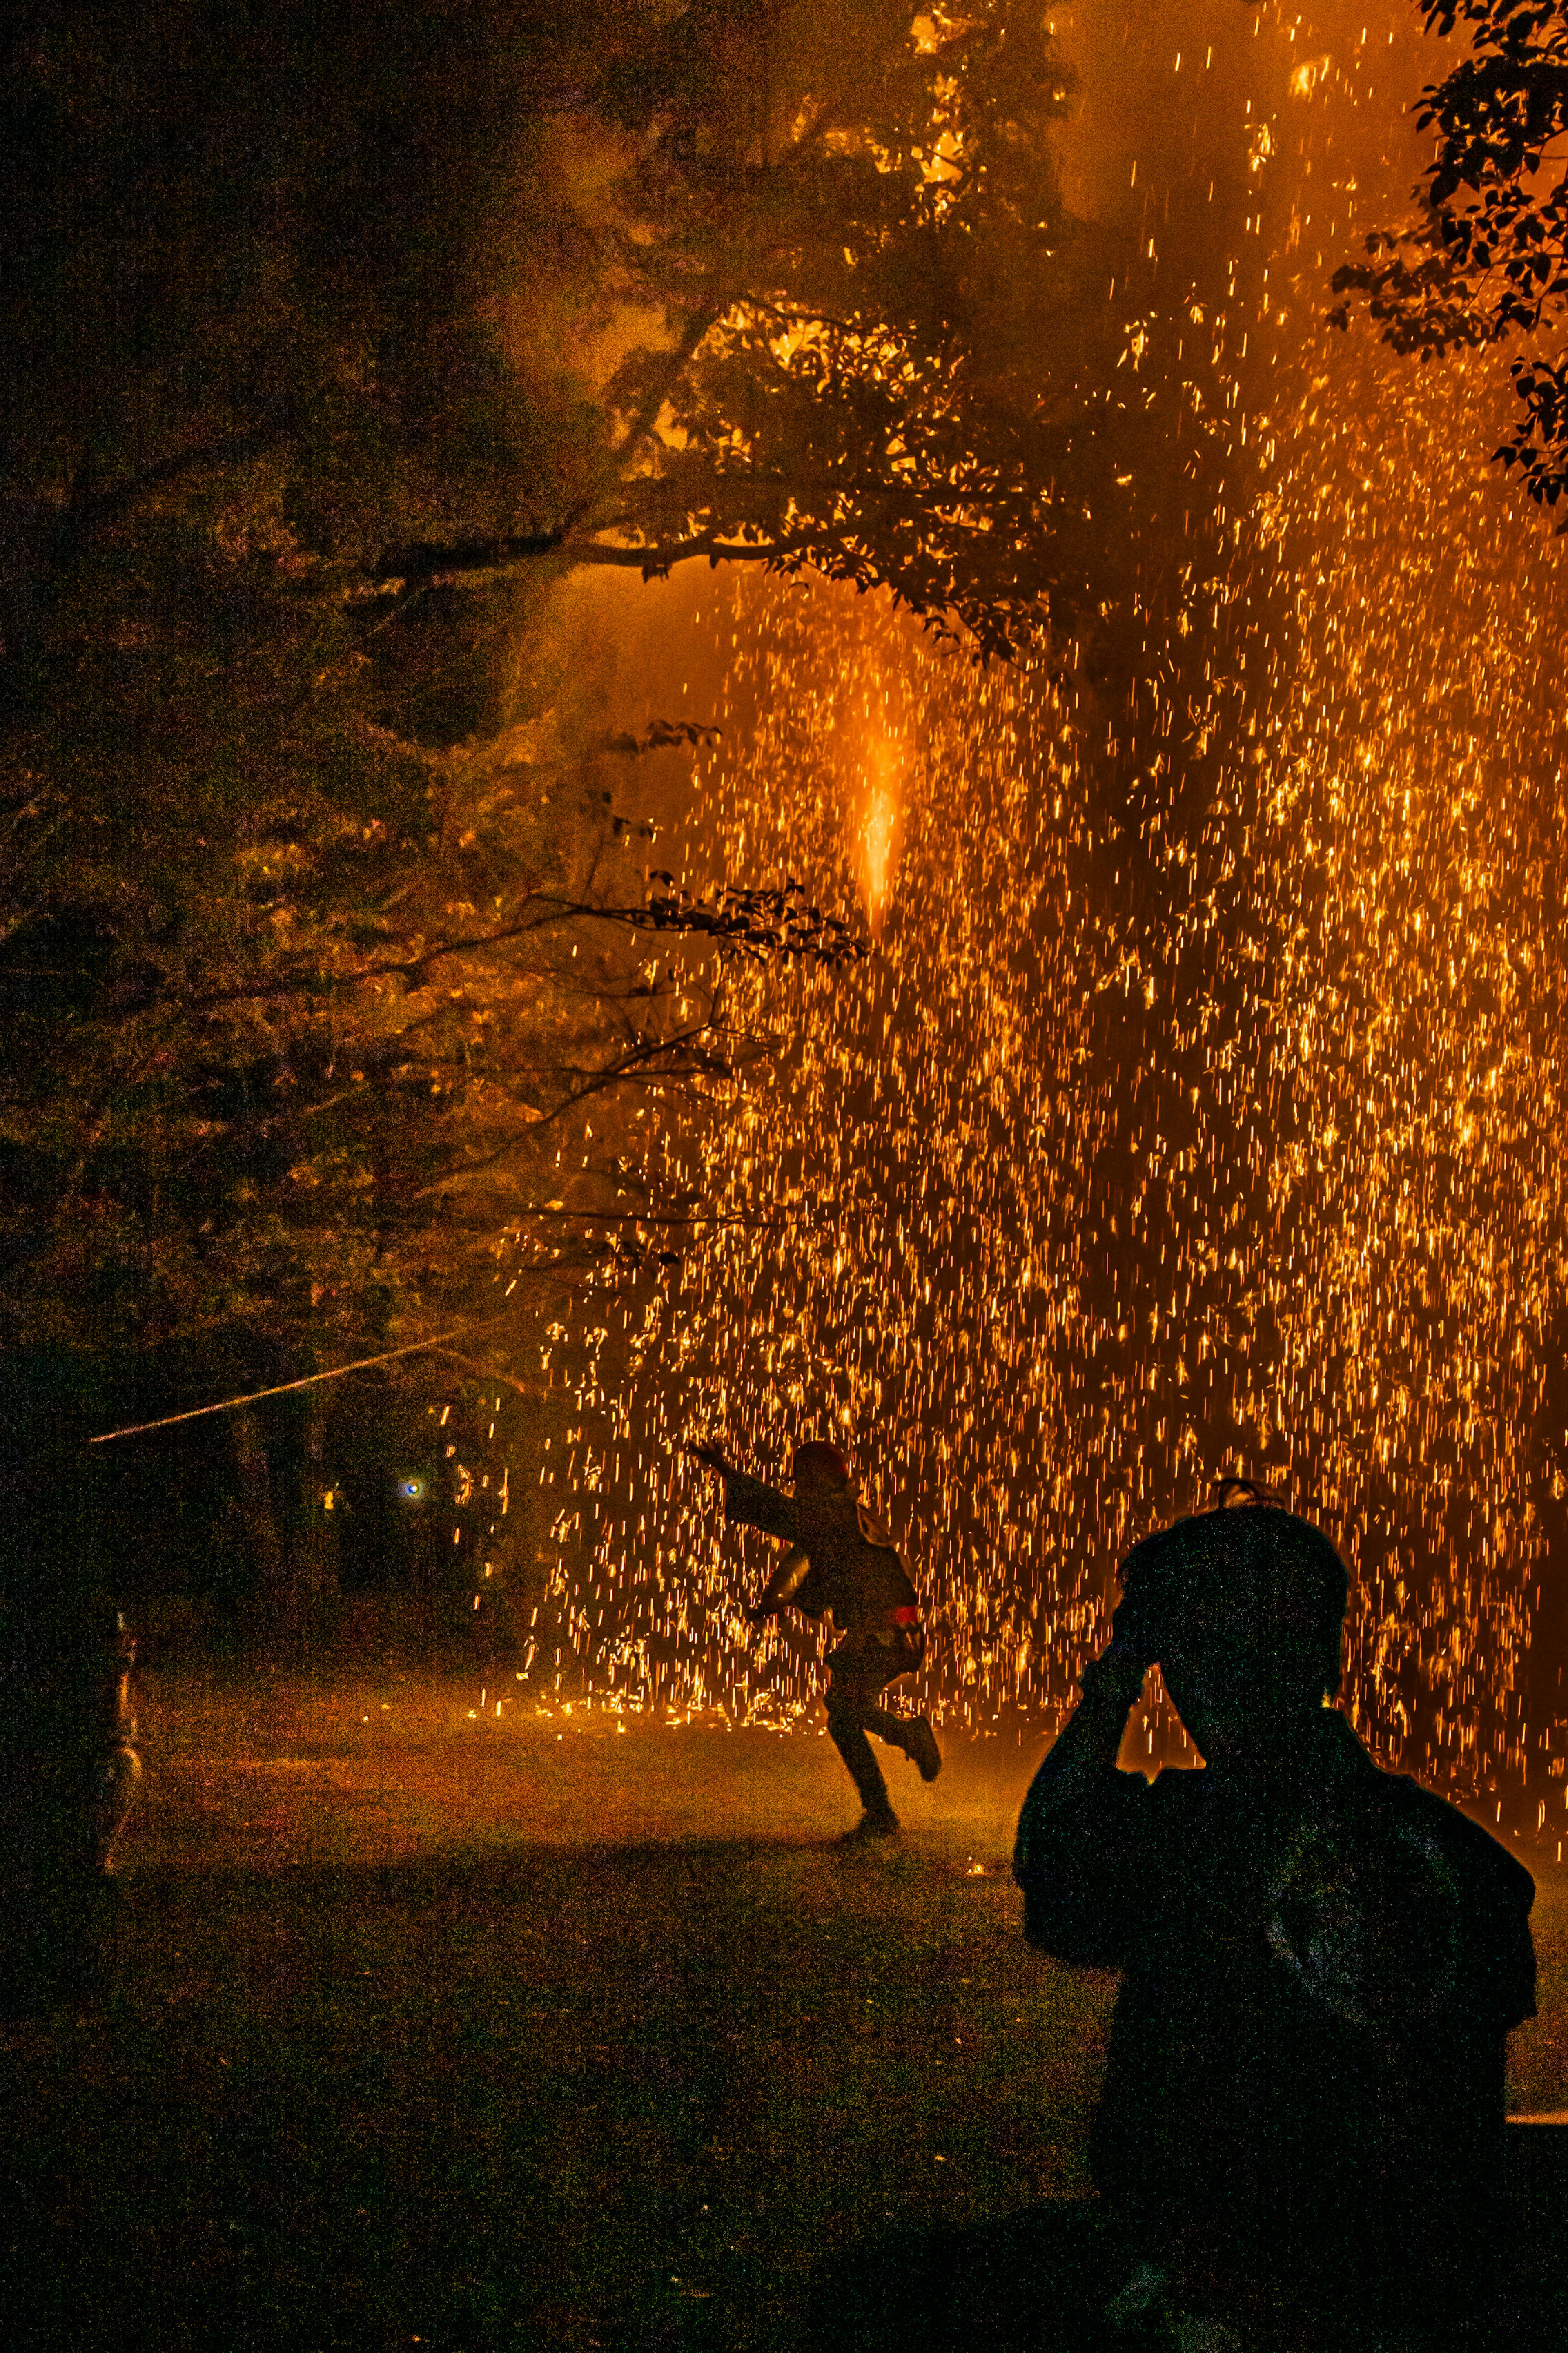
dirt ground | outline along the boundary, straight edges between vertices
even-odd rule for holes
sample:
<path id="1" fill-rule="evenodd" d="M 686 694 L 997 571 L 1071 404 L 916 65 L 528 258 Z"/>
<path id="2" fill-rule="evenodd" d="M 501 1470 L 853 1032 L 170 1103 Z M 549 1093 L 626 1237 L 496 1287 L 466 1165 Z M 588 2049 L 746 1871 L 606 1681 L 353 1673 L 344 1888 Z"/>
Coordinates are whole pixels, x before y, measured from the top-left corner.
<path id="1" fill-rule="evenodd" d="M 226 1682 L 153 1677 L 142 1694 L 145 1796 L 122 1852 L 111 1990 L 100 2009 L 0 2032 L 7 2342 L 30 2348 L 563 2348 L 563 2353 L 787 2353 L 834 2336 L 824 2301 L 853 2292 L 876 2248 L 909 2289 L 935 2250 L 984 2244 L 1009 2310 L 1021 2275 L 1094 2265 L 1083 2155 L 1113 1981 L 1046 1962 L 1025 1947 L 1005 1862 L 1017 1807 L 1044 1743 L 949 1742 L 943 1776 L 929 1788 L 894 1755 L 889 1778 L 907 1831 L 900 1849 L 844 1853 L 829 1842 L 854 1817 L 855 1799 L 825 1736 L 630 1721 L 580 1707 L 543 1714 L 512 1690 L 401 1678 L 355 1687 Z M 1513 2039 L 1511 2107 L 1568 2110 L 1568 1880 L 1535 1858 L 1542 2016 Z"/>

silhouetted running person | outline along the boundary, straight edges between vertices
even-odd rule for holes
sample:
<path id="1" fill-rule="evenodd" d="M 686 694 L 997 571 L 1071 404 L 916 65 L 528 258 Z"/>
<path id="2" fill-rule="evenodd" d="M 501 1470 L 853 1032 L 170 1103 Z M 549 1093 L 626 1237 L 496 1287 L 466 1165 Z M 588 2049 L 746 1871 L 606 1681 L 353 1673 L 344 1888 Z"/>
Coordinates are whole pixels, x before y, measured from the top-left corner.
<path id="1" fill-rule="evenodd" d="M 863 1810 L 851 1840 L 892 1837 L 900 1827 L 866 1733 L 902 1749 L 930 1783 L 941 1769 L 941 1756 L 928 1719 L 898 1716 L 879 1703 L 886 1685 L 920 1667 L 926 1649 L 917 1596 L 889 1531 L 858 1499 L 845 1457 L 832 1445 L 814 1440 L 796 1449 L 792 1464 L 793 1497 L 750 1478 L 712 1450 L 694 1449 L 694 1455 L 722 1476 L 727 1520 L 780 1538 L 791 1547 L 770 1577 L 750 1617 L 758 1623 L 789 1606 L 816 1620 L 827 1616 L 844 1638 L 829 1655 L 826 1700 L 829 1733 L 858 1789 Z"/>
<path id="2" fill-rule="evenodd" d="M 1121 2240 L 1125 2284 L 1107 2310 L 1138 2342 L 1187 2348 L 1487 2346 L 1503 2343 L 1504 2038 L 1534 2010 L 1531 1875 L 1482 1829 L 1413 1780 L 1380 1771 L 1331 1700 L 1339 1684 L 1347 1574 L 1328 1538 L 1247 1482 L 1223 1482 L 1249 1501 L 1181 1521 L 1129 1553 L 1109 1649 L 1083 1670 L 1081 1701 L 1040 1768 L 1022 1810 L 1015 1861 L 1030 1941 L 1068 1962 L 1122 1969 L 1090 2165 Z M 1153 1662 L 1207 1769 L 1123 1774 L 1115 1764 L 1129 1714 Z"/>

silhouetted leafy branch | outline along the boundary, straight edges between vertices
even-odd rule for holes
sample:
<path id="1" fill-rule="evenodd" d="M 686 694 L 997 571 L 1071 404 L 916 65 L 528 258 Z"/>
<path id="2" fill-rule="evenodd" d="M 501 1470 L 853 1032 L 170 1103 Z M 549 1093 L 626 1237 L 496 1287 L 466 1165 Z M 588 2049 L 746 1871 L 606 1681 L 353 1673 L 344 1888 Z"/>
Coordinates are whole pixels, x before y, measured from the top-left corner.
<path id="1" fill-rule="evenodd" d="M 710 902 L 689 894 L 668 872 L 658 871 L 651 878 L 654 887 L 642 909 L 600 910 L 608 919 L 651 931 L 706 934 L 720 944 L 753 957 L 803 958 L 830 967 L 851 964 L 868 955 L 869 944 L 839 918 L 826 913 L 807 897 L 804 885 L 792 879 L 775 889 L 725 888 Z"/>
<path id="2" fill-rule="evenodd" d="M 514 922 L 486 932 L 417 941 L 407 955 L 328 965 L 318 955 L 188 998 L 189 1010 L 205 1013 L 240 1001 L 268 1001 L 297 997 L 325 998 L 390 978 L 402 979 L 412 992 L 426 986 L 434 964 L 456 956 L 491 956 L 562 923 L 588 920 L 640 931 L 707 936 L 718 945 L 756 958 L 807 959 L 831 968 L 857 962 L 869 953 L 869 944 L 842 920 L 823 911 L 794 878 L 773 889 L 725 886 L 711 899 L 690 893 L 666 870 L 654 870 L 647 897 L 638 904 L 616 904 L 539 892 L 529 895 L 526 913 Z M 147 997 L 126 1012 L 144 1011 Z"/>
<path id="3" fill-rule="evenodd" d="M 641 734 L 623 731 L 606 733 L 598 739 L 597 749 L 626 756 L 637 756 L 658 749 L 686 747 L 696 749 L 721 739 L 722 731 L 715 724 L 681 721 L 653 720 Z"/>
<path id="4" fill-rule="evenodd" d="M 1568 5 L 1556 0 L 1427 0 L 1427 28 L 1447 36 L 1462 21 L 1473 29 L 1473 49 L 1445 79 L 1424 91 L 1417 122 L 1437 132 L 1436 151 L 1422 188 L 1423 217 L 1410 227 L 1367 236 L 1367 261 L 1341 267 L 1332 280 L 1335 291 L 1359 293 L 1393 349 L 1427 360 L 1456 349 L 1485 347 L 1515 333 L 1532 336 L 1568 316 L 1568 169 L 1552 144 L 1568 137 Z M 1513 383 L 1524 411 L 1513 434 L 1492 454 L 1505 468 L 1518 468 L 1532 500 L 1553 507 L 1568 488 L 1568 361 L 1531 352 L 1512 363 Z M 1348 325 L 1348 304 L 1331 313 L 1331 324 Z"/>

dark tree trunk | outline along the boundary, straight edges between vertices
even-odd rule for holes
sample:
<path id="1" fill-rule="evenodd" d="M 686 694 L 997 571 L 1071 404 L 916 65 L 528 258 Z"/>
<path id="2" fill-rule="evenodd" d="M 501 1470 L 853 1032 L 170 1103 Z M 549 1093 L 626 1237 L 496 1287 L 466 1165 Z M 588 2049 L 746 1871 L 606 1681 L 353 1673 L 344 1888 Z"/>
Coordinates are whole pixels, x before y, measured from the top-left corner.
<path id="1" fill-rule="evenodd" d="M 229 1419 L 235 1469 L 253 1577 L 252 1621 L 257 1641 L 262 1651 L 289 1660 L 297 1657 L 300 1632 L 296 1596 L 276 1512 L 268 1460 L 257 1415 L 250 1406 L 237 1408 Z"/>
<path id="2" fill-rule="evenodd" d="M 336 1499 L 330 1506 L 326 1497 L 333 1492 L 327 1462 L 326 1442 L 329 1411 L 322 1389 L 307 1390 L 298 1514 L 292 1547 L 296 1614 L 308 1639 L 322 1632 L 339 1596 Z"/>

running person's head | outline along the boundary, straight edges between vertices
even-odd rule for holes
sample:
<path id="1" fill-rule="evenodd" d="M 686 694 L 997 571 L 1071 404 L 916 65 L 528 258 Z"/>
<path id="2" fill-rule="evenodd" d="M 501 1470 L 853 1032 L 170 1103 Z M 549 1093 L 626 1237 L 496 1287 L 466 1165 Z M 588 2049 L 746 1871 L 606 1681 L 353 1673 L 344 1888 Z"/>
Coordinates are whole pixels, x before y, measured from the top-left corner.
<path id="1" fill-rule="evenodd" d="M 847 1459 L 837 1448 L 826 1441 L 815 1440 L 803 1443 L 795 1450 L 792 1463 L 792 1479 L 797 1495 L 803 1492 L 816 1493 L 848 1490 L 852 1484 L 852 1477 Z"/>

